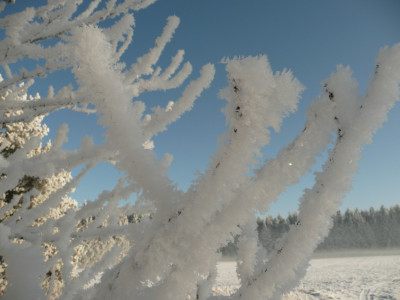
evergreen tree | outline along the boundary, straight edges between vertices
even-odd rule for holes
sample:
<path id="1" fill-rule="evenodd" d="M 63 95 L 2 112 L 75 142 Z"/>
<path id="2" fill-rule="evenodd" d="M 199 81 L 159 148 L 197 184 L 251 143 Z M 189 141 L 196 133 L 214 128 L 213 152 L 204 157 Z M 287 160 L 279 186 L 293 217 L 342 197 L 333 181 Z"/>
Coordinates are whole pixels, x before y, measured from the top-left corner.
<path id="1" fill-rule="evenodd" d="M 372 207 L 368 210 L 361 210 L 355 209 L 354 211 L 347 209 L 344 214 L 340 210 L 332 217 L 333 225 L 328 235 L 316 250 L 332 250 L 355 249 L 383 248 L 392 247 L 400 247 L 400 207 L 397 205 L 388 209 L 383 206 L 376 212 Z M 289 230 L 288 224 L 294 225 L 297 224 L 297 219 L 296 214 L 289 214 L 286 220 L 279 215 L 274 218 L 268 215 L 264 222 L 258 219 L 258 232 L 260 242 L 268 252 L 274 251 L 277 242 L 287 234 Z"/>

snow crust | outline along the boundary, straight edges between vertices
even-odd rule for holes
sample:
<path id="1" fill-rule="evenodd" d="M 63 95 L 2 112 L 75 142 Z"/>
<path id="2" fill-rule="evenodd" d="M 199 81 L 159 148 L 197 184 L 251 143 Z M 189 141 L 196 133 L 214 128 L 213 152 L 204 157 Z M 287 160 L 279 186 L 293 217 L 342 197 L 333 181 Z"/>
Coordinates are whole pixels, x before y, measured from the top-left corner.
<path id="1" fill-rule="evenodd" d="M 300 282 L 299 286 L 292 291 L 282 296 L 281 300 L 348 299 L 400 299 L 400 271 L 398 267 L 400 263 L 400 250 L 398 249 L 387 255 L 378 255 L 368 256 L 370 255 L 367 251 L 364 256 L 352 256 L 358 254 L 346 252 L 339 255 L 346 255 L 342 257 L 315 258 L 311 260 L 305 276 Z M 223 261 L 218 263 L 217 268 L 218 274 L 213 289 L 214 300 L 221 299 L 225 299 L 239 288 L 240 282 L 236 274 L 236 263 L 231 261 Z"/>

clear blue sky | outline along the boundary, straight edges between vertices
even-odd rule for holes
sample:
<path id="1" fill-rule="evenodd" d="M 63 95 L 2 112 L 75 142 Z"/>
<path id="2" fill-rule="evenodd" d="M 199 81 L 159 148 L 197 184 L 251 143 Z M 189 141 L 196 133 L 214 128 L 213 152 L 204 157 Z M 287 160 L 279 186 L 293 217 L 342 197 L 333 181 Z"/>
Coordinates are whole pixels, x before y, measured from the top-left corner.
<path id="1" fill-rule="evenodd" d="M 375 57 L 380 48 L 400 42 L 400 1 L 396 0 L 341 0 L 333 1 L 311 0 L 307 1 L 285 0 L 276 1 L 256 0 L 247 1 L 231 0 L 160 0 L 152 6 L 135 14 L 136 26 L 134 41 L 124 59 L 130 63 L 154 44 L 154 39 L 160 34 L 168 16 L 177 15 L 182 21 L 173 39 L 162 56 L 161 65 L 165 67 L 178 49 L 185 49 L 185 61 L 190 61 L 194 68 L 192 79 L 196 77 L 202 65 L 209 62 L 216 64 L 217 73 L 210 89 L 204 92 L 192 111 L 186 114 L 166 132 L 159 135 L 155 140 L 155 151 L 161 156 L 166 152 L 173 154 L 174 160 L 170 168 L 170 177 L 185 191 L 195 177 L 196 171 L 204 171 L 212 154 L 217 146 L 217 137 L 224 132 L 225 120 L 221 112 L 225 102 L 217 97 L 219 90 L 227 85 L 224 65 L 218 63 L 225 56 L 266 54 L 274 71 L 289 68 L 306 88 L 296 113 L 286 120 L 279 134 L 273 134 L 271 145 L 264 149 L 265 157 L 272 157 L 303 129 L 306 110 L 312 99 L 320 94 L 322 81 L 335 71 L 338 64 L 350 65 L 363 94 L 375 67 Z M 400 103 L 389 114 L 389 120 L 374 138 L 374 144 L 365 147 L 359 168 L 360 172 L 355 177 L 353 190 L 347 196 L 342 207 L 366 209 L 370 207 L 389 206 L 400 203 Z M 73 150 L 85 134 L 95 135 L 96 142 L 100 143 L 102 130 L 96 123 L 96 117 L 61 111 L 45 119 L 51 130 L 50 138 L 54 136 L 58 125 L 64 122 L 70 123 L 70 143 L 66 146 Z M 117 174 L 110 166 L 100 165 L 84 179 L 81 185 L 73 195 L 80 202 L 86 199 L 93 200 L 102 188 L 111 188 L 115 182 Z M 297 209 L 298 201 L 303 189 L 313 185 L 313 175 L 309 174 L 299 185 L 290 188 L 271 209 L 272 214 L 280 213 L 284 215 Z M 178 98 L 182 89 L 155 93 L 142 98 L 149 102 L 149 106 L 163 104 Z M 34 2 L 17 0 L 13 8 L 8 7 L 3 14 L 20 9 Z M 72 78 L 64 73 L 58 73 L 56 86 Z M 42 92 L 47 81 L 43 80 L 38 90 Z"/>

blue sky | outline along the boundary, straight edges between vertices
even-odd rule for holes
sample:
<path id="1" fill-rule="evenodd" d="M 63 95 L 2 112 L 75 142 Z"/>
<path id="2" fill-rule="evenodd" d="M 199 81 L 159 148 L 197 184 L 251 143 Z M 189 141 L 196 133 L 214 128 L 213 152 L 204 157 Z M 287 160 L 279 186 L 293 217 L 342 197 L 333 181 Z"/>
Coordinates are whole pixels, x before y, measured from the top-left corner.
<path id="1" fill-rule="evenodd" d="M 166 66 L 178 49 L 185 49 L 185 59 L 193 64 L 193 79 L 197 76 L 201 66 L 209 62 L 216 64 L 216 76 L 211 86 L 197 101 L 193 110 L 185 115 L 155 139 L 155 151 L 160 157 L 166 152 L 173 154 L 174 160 L 170 168 L 170 177 L 185 191 L 198 170 L 202 173 L 217 146 L 217 137 L 224 132 L 225 120 L 221 110 L 225 103 L 218 96 L 218 91 L 227 85 L 226 74 L 223 65 L 219 63 L 223 57 L 227 57 L 266 54 L 274 71 L 289 68 L 306 88 L 296 113 L 285 120 L 280 133 L 272 135 L 271 144 L 263 149 L 266 157 L 272 157 L 302 130 L 305 120 L 305 112 L 311 101 L 320 94 L 322 81 L 335 71 L 338 64 L 350 65 L 359 84 L 361 94 L 365 91 L 375 66 L 375 57 L 381 47 L 400 42 L 400 1 L 396 0 L 308 1 L 282 0 L 278 1 L 254 0 L 249 1 L 229 0 L 160 0 L 152 6 L 135 14 L 137 24 L 133 43 L 123 58 L 130 63 L 154 44 L 154 39 L 160 34 L 168 16 L 176 15 L 182 19 L 173 40 L 167 47 L 160 62 L 161 66 Z M 355 177 L 353 190 L 347 196 L 342 207 L 366 209 L 370 207 L 389 206 L 400 203 L 400 132 L 400 103 L 389 114 L 389 120 L 374 138 L 374 144 L 365 147 L 359 168 L 360 172 Z M 73 149 L 84 135 L 94 135 L 96 143 L 101 143 L 104 130 L 97 125 L 96 117 L 62 111 L 45 118 L 51 130 L 50 138 L 54 137 L 57 127 L 66 121 L 70 126 L 70 141 L 67 147 Z M 102 164 L 88 175 L 73 195 L 78 201 L 93 200 L 103 188 L 111 188 L 115 182 L 118 174 L 111 166 Z M 297 185 L 289 189 L 270 210 L 272 214 L 280 213 L 284 215 L 297 209 L 298 201 L 303 189 L 313 185 L 313 175 L 309 174 Z M 141 98 L 151 106 L 179 98 L 182 88 L 173 91 L 152 93 Z M 38 89 L 42 96 L 46 96 L 46 83 L 56 77 L 55 87 L 73 78 L 63 71 L 39 83 Z M 3 14 L 24 8 L 29 1 L 17 0 L 13 7 L 7 7 Z"/>

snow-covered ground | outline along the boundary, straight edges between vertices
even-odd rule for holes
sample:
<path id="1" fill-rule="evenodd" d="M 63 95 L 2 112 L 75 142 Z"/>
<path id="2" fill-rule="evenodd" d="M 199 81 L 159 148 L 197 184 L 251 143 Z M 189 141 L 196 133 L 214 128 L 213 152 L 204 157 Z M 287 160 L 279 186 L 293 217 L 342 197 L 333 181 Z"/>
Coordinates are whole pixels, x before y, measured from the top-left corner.
<path id="1" fill-rule="evenodd" d="M 311 260 L 309 268 L 305 277 L 296 289 L 282 298 L 286 300 L 321 299 L 400 299 L 400 254 L 397 250 L 396 253 L 386 253 L 378 255 L 375 253 L 360 253 L 361 256 L 354 256 L 354 254 L 346 253 L 347 257 L 322 257 L 325 255 L 320 255 L 316 258 Z M 218 275 L 216 282 L 213 288 L 214 295 L 219 299 L 223 299 L 222 295 L 228 295 L 236 290 L 240 284 L 235 271 L 236 266 L 234 262 L 225 261 L 219 263 L 217 267 Z"/>

